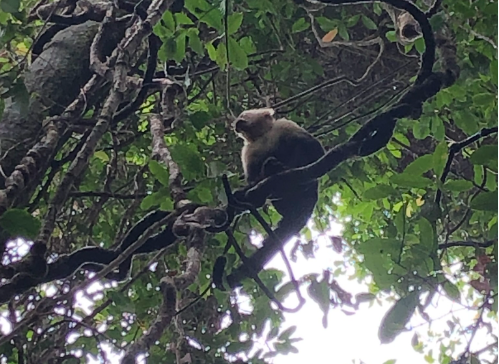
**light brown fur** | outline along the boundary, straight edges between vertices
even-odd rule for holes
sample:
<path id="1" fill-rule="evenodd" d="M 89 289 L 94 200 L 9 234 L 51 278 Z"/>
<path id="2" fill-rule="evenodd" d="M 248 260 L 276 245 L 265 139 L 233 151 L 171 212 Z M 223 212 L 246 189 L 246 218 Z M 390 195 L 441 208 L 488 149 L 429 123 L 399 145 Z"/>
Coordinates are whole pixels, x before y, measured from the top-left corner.
<path id="1" fill-rule="evenodd" d="M 248 182 L 255 182 L 265 176 L 255 176 L 248 168 L 251 162 L 261 164 L 275 153 L 277 149 L 282 143 L 283 140 L 294 136 L 308 133 L 293 121 L 283 118 L 275 120 L 274 115 L 274 110 L 269 108 L 248 110 L 240 114 L 233 125 L 236 132 L 244 141 L 244 145 L 241 152 L 241 158 L 244 172 Z M 243 122 L 244 126 L 240 126 L 239 122 Z"/>

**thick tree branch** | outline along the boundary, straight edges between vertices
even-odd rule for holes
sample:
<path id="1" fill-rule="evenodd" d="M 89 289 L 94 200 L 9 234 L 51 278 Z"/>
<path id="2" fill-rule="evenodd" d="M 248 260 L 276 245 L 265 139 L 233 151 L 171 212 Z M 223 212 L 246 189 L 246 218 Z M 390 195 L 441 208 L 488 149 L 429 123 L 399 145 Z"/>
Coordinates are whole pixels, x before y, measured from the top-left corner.
<path id="1" fill-rule="evenodd" d="M 322 158 L 307 166 L 282 172 L 272 176 L 260 182 L 255 186 L 247 190 L 243 203 L 248 203 L 254 206 L 262 206 L 268 197 L 286 193 L 286 189 L 296 189 L 296 185 L 305 184 L 324 175 L 346 161 L 354 158 L 367 156 L 385 147 L 391 138 L 398 119 L 405 118 L 417 119 L 421 115 L 423 103 L 435 95 L 443 88 L 452 85 L 459 75 L 459 68 L 456 61 L 456 47 L 446 39 L 440 38 L 438 43 L 443 64 L 446 68 L 445 72 L 433 72 L 436 45 L 431 27 L 425 14 L 413 4 L 403 0 L 385 0 L 384 2 L 407 11 L 414 17 L 421 27 L 426 46 L 426 50 L 422 57 L 421 68 L 415 83 L 411 88 L 395 105 L 385 112 L 376 116 L 359 129 L 348 141 L 328 151 Z M 265 239 L 262 247 L 249 258 L 253 268 L 257 271 L 261 270 L 265 264 L 279 249 L 279 242 L 270 236 Z M 301 225 L 297 223 L 278 228 L 274 231 L 280 241 L 286 241 L 304 226 L 306 222 Z M 251 275 L 244 264 L 232 272 L 227 278 L 231 287 L 237 286 L 241 279 Z M 325 0 L 324 3 L 337 5 L 344 4 L 365 3 L 356 1 Z"/>

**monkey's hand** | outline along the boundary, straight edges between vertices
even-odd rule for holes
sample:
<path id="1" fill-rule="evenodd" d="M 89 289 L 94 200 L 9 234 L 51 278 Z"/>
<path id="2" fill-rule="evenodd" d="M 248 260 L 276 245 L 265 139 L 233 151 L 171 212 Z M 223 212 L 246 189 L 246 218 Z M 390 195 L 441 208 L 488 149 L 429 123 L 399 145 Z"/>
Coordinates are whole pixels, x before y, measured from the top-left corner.
<path id="1" fill-rule="evenodd" d="M 262 174 L 265 178 L 281 172 L 287 169 L 285 165 L 276 158 L 274 157 L 269 157 L 264 163 L 262 167 Z"/>
<path id="2" fill-rule="evenodd" d="M 262 201 L 258 201 L 248 200 L 246 195 L 249 190 L 255 186 L 252 184 L 240 189 L 234 191 L 232 197 L 232 202 L 236 210 L 243 211 L 247 210 L 251 207 L 258 208 L 262 207 L 265 203 L 265 199 Z"/>

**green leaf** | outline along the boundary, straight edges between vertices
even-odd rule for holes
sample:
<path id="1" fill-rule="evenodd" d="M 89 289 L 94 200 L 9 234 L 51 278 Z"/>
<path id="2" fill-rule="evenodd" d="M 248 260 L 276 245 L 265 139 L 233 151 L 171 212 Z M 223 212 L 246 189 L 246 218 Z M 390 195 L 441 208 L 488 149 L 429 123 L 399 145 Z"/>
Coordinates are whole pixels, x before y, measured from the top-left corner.
<path id="1" fill-rule="evenodd" d="M 389 31 L 388 30 L 385 34 L 386 39 L 393 43 L 394 42 L 398 41 L 397 40 L 396 32 L 393 30 Z"/>
<path id="2" fill-rule="evenodd" d="M 398 361 L 395 359 L 391 359 L 387 361 L 382 364 L 394 364 Z"/>
<path id="3" fill-rule="evenodd" d="M 444 188 L 449 191 L 456 192 L 461 192 L 466 191 L 472 188 L 474 184 L 470 181 L 464 180 L 447 180 L 444 185 Z"/>
<path id="4" fill-rule="evenodd" d="M 188 116 L 190 121 L 197 130 L 201 130 L 207 123 L 211 118 L 210 114 L 208 112 L 204 111 L 198 111 Z"/>
<path id="5" fill-rule="evenodd" d="M 295 325 L 293 325 L 282 332 L 279 336 L 279 340 L 287 341 L 295 332 L 297 328 L 297 326 Z"/>
<path id="6" fill-rule="evenodd" d="M 345 41 L 349 41 L 350 39 L 349 33 L 347 28 L 346 27 L 343 23 L 339 23 L 338 26 L 338 33 Z"/>
<path id="7" fill-rule="evenodd" d="M 338 27 L 338 21 L 334 19 L 330 19 L 325 17 L 317 17 L 316 20 L 319 25 L 323 31 L 324 30 L 325 32 L 329 32 L 329 31 Z"/>
<path id="8" fill-rule="evenodd" d="M 257 50 L 255 45 L 253 41 L 250 37 L 247 36 L 240 39 L 239 42 L 240 45 L 246 53 L 247 54 L 249 55 L 253 53 L 256 53 Z"/>
<path id="9" fill-rule="evenodd" d="M 433 31 L 436 31 L 434 32 L 441 30 L 444 25 L 446 24 L 446 20 L 444 18 L 442 14 L 437 14 L 439 13 L 435 14 L 429 19 L 429 21 L 432 27 Z"/>
<path id="10" fill-rule="evenodd" d="M 134 302 L 125 294 L 119 291 L 107 291 L 106 296 L 112 300 L 118 307 L 123 310 L 123 312 L 135 313 L 136 311 Z"/>
<path id="11" fill-rule="evenodd" d="M 420 235 L 420 243 L 423 248 L 427 251 L 429 255 L 437 250 L 437 243 L 435 238 L 432 224 L 425 218 L 420 218 L 418 222 L 419 229 Z"/>
<path id="12" fill-rule="evenodd" d="M 292 33 L 297 33 L 305 30 L 309 28 L 310 26 L 310 25 L 303 16 L 302 18 L 298 19 L 292 26 Z"/>
<path id="13" fill-rule="evenodd" d="M 445 138 L 445 127 L 443 122 L 441 118 L 437 117 L 432 117 L 431 120 L 431 131 L 435 139 L 439 141 L 443 141 Z"/>
<path id="14" fill-rule="evenodd" d="M 145 211 L 148 210 L 153 207 L 158 205 L 160 201 L 159 201 L 157 193 L 153 193 L 147 196 L 141 201 L 140 208 Z"/>
<path id="15" fill-rule="evenodd" d="M 479 130 L 478 120 L 476 116 L 468 110 L 460 110 L 453 113 L 453 119 L 456 125 L 466 133 L 469 135 L 473 134 Z"/>
<path id="16" fill-rule="evenodd" d="M 194 24 L 192 20 L 185 14 L 181 12 L 177 13 L 175 13 L 175 20 L 178 25 L 192 25 Z M 195 28 L 190 28 L 193 29 Z"/>
<path id="17" fill-rule="evenodd" d="M 110 158 L 109 157 L 106 152 L 102 151 L 96 151 L 93 156 L 99 159 L 104 162 L 108 162 Z"/>
<path id="18" fill-rule="evenodd" d="M 194 144 L 177 144 L 170 147 L 171 151 L 172 159 L 179 164 L 178 165 L 182 167 L 182 173 L 184 177 L 188 180 L 195 179 L 196 177 L 205 176 L 205 166 L 202 158 Z"/>
<path id="19" fill-rule="evenodd" d="M 416 50 L 421 54 L 423 54 L 424 53 L 426 49 L 426 45 L 423 37 L 416 39 L 416 41 L 414 42 Z"/>
<path id="20" fill-rule="evenodd" d="M 279 332 L 279 326 L 274 326 L 269 332 L 266 337 L 266 341 L 270 341 L 271 340 L 277 336 Z"/>
<path id="21" fill-rule="evenodd" d="M 448 297 L 453 301 L 457 303 L 461 303 L 461 295 L 459 290 L 457 286 L 451 282 L 447 280 L 442 284 L 442 287 Z"/>
<path id="22" fill-rule="evenodd" d="M 402 241 L 395 239 L 374 238 L 363 242 L 358 246 L 357 251 L 362 254 L 367 255 L 388 255 L 393 257 L 398 255 L 400 251 L 402 245 Z"/>
<path id="23" fill-rule="evenodd" d="M 319 283 L 314 277 L 311 281 L 307 291 L 310 297 L 316 302 L 323 313 L 323 318 L 322 323 L 324 328 L 327 328 L 327 317 L 331 303 L 330 300 L 328 282 L 325 280 L 321 280 Z"/>
<path id="24" fill-rule="evenodd" d="M 439 176 L 441 175 L 446 164 L 448 157 L 448 147 L 446 142 L 442 142 L 437 145 L 433 154 L 433 169 L 436 175 Z"/>
<path id="25" fill-rule="evenodd" d="M 19 12 L 21 1 L 19 0 L 2 0 L 0 3 L 0 9 L 5 12 L 11 14 Z"/>
<path id="26" fill-rule="evenodd" d="M 419 302 L 419 292 L 411 292 L 406 296 L 398 300 L 388 311 L 383 318 L 378 332 L 378 336 L 382 344 L 383 343 L 390 343 L 401 333 L 405 331 L 405 327 L 412 316 Z"/>
<path id="27" fill-rule="evenodd" d="M 186 32 L 182 32 L 176 36 L 176 43 L 175 52 L 170 57 L 178 63 L 179 63 L 184 59 L 186 50 Z"/>
<path id="28" fill-rule="evenodd" d="M 389 185 L 384 184 L 380 184 L 365 191 L 363 195 L 364 198 L 370 200 L 376 200 L 388 197 L 393 195 L 397 195 L 398 193 L 394 188 Z"/>
<path id="29" fill-rule="evenodd" d="M 204 51 L 203 46 L 198 34 L 199 33 L 198 29 L 192 28 L 191 27 L 188 31 L 188 39 L 189 39 L 188 43 L 190 48 L 195 52 L 200 55 L 204 55 Z"/>
<path id="30" fill-rule="evenodd" d="M 227 55 L 225 43 L 224 44 L 223 42 L 219 44 L 216 51 L 216 62 L 218 66 L 222 69 L 224 69 L 226 64 L 227 64 Z"/>
<path id="31" fill-rule="evenodd" d="M 230 35 L 236 33 L 237 31 L 240 27 L 242 23 L 243 19 L 243 13 L 234 13 L 228 16 L 228 34 Z"/>
<path id="32" fill-rule="evenodd" d="M 36 238 L 37 235 L 41 226 L 41 222 L 37 218 L 33 216 L 27 211 L 23 209 L 12 208 L 7 210 L 0 218 L 0 227 L 6 231 L 12 236 L 20 236 L 32 239 Z"/>
<path id="33" fill-rule="evenodd" d="M 405 173 L 394 175 L 390 177 L 390 182 L 391 182 L 402 187 L 415 188 L 419 188 L 424 189 L 433 184 L 433 183 L 430 179 L 420 176 L 411 175 Z"/>
<path id="34" fill-rule="evenodd" d="M 407 204 L 404 203 L 400 209 L 396 214 L 394 219 L 393 220 L 393 224 L 394 224 L 396 228 L 396 232 L 390 233 L 390 230 L 392 230 L 390 226 L 388 226 L 387 231 L 387 235 L 392 237 L 396 237 L 397 232 L 400 236 L 405 236 L 405 235 L 407 228 L 407 220 L 406 216 L 407 208 Z"/>
<path id="35" fill-rule="evenodd" d="M 404 174 L 411 175 L 419 176 L 433 168 L 433 155 L 429 154 L 427 154 L 418 158 L 412 162 L 407 166 L 403 172 Z"/>
<path id="36" fill-rule="evenodd" d="M 449 91 L 449 89 L 444 89 L 440 91 L 439 91 L 435 97 L 436 106 L 440 109 L 446 106 L 447 106 L 451 105 L 454 100 L 454 96 L 452 92 Z"/>
<path id="37" fill-rule="evenodd" d="M 360 14 L 358 14 L 353 16 L 352 16 L 346 19 L 346 26 L 349 28 L 354 27 L 358 22 L 360 18 Z"/>
<path id="38" fill-rule="evenodd" d="M 171 32 L 175 32 L 176 28 L 175 21 L 173 17 L 173 15 L 168 9 L 163 15 L 161 20 L 165 27 L 171 31 Z"/>
<path id="39" fill-rule="evenodd" d="M 161 164 L 155 160 L 151 160 L 149 163 L 149 169 L 153 175 L 163 186 L 168 187 L 169 185 L 169 173 L 167 169 Z"/>
<path id="40" fill-rule="evenodd" d="M 212 201 L 213 199 L 212 193 L 210 189 L 206 187 L 199 185 L 194 188 L 194 189 L 190 191 L 188 195 L 190 199 L 197 201 L 195 202 L 204 203 L 208 203 Z"/>
<path id="41" fill-rule="evenodd" d="M 355 295 L 355 300 L 357 303 L 368 302 L 374 301 L 376 299 L 376 295 L 372 293 L 360 293 Z"/>
<path id="42" fill-rule="evenodd" d="M 368 17 L 364 15 L 362 15 L 361 20 L 365 27 L 371 30 L 377 30 L 378 26 L 375 24 L 373 20 Z"/>
<path id="43" fill-rule="evenodd" d="M 493 211 L 497 212 L 498 208 L 498 194 L 497 190 L 492 192 L 488 192 L 479 194 L 478 196 L 471 201 L 470 206 L 472 209 L 482 211 Z"/>
<path id="44" fill-rule="evenodd" d="M 223 31 L 222 18 L 222 14 L 220 10 L 217 5 L 213 5 L 209 3 L 205 0 L 185 0 L 185 8 L 191 13 L 198 18 L 200 22 L 203 22 L 209 26 L 219 31 Z"/>
<path id="45" fill-rule="evenodd" d="M 217 59 L 217 52 L 212 42 L 210 42 L 206 44 L 205 47 L 208 53 L 209 58 L 213 61 L 216 61 Z"/>
<path id="46" fill-rule="evenodd" d="M 162 24 L 161 22 L 158 22 L 155 26 L 153 30 L 154 34 L 155 34 L 163 40 L 166 39 L 170 38 L 173 34 L 173 32 Z"/>
<path id="47" fill-rule="evenodd" d="M 159 54 L 164 54 L 164 57 L 161 57 L 161 59 L 170 60 L 172 59 L 176 52 L 177 43 L 174 37 L 172 37 L 163 42 L 163 44 L 160 49 Z"/>
<path id="48" fill-rule="evenodd" d="M 238 44 L 236 40 L 232 38 L 228 38 L 229 54 L 230 62 L 236 69 L 243 70 L 248 67 L 248 58 L 245 52 L 242 47 Z"/>
<path id="49" fill-rule="evenodd" d="M 471 155 L 470 160 L 473 164 L 478 165 L 482 165 L 497 166 L 498 162 L 498 145 L 483 145 L 479 148 Z"/>
<path id="50" fill-rule="evenodd" d="M 494 103 L 496 99 L 496 95 L 495 95 L 491 93 L 481 93 L 473 96 L 473 104 L 477 106 L 492 106 Z"/>
<path id="51" fill-rule="evenodd" d="M 170 198 L 166 199 L 163 199 L 163 200 L 160 205 L 160 209 L 164 211 L 172 211 L 174 208 L 174 204 L 172 199 Z"/>
<path id="52" fill-rule="evenodd" d="M 484 168 L 478 165 L 474 165 L 473 167 L 474 175 L 474 182 L 478 185 L 480 185 L 482 183 L 484 176 Z"/>
<path id="53" fill-rule="evenodd" d="M 216 29 L 220 31 L 224 30 L 223 29 L 222 16 L 220 12 L 216 7 L 212 7 L 212 9 L 207 12 L 200 17 L 199 20 Z"/>
<path id="54" fill-rule="evenodd" d="M 478 357 L 474 355 L 471 355 L 470 358 L 470 364 L 480 364 L 482 363 Z"/>
<path id="55" fill-rule="evenodd" d="M 430 135 L 430 121 L 431 119 L 427 117 L 422 117 L 418 122 L 414 124 L 413 129 L 413 131 L 414 137 L 421 140 L 424 139 Z"/>
<path id="56" fill-rule="evenodd" d="M 275 297 L 282 302 L 282 300 L 292 293 L 295 292 L 294 284 L 293 281 L 290 281 L 281 286 L 275 294 Z"/>

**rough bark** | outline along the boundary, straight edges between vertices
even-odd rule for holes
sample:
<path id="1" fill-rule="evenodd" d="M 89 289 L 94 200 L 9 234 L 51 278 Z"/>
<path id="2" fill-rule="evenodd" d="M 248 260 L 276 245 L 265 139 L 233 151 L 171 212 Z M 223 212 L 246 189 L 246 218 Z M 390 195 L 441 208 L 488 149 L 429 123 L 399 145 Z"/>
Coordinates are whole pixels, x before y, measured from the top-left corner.
<path id="1" fill-rule="evenodd" d="M 44 116 L 59 114 L 78 94 L 82 86 L 87 82 L 91 75 L 89 64 L 90 46 L 100 24 L 91 20 L 82 24 L 75 25 L 60 31 L 45 47 L 43 51 L 30 66 L 24 75 L 25 85 L 30 97 L 29 105 L 26 107 L 12 99 L 7 99 L 4 113 L 0 121 L 0 143 L 2 154 L 1 166 L 5 175 L 10 175 L 16 165 L 26 153 L 35 143 L 41 127 Z M 107 38 L 103 52 L 109 54 L 123 34 L 123 29 L 117 29 L 106 34 Z M 4 181 L 0 178 L 0 188 L 4 188 Z"/>

